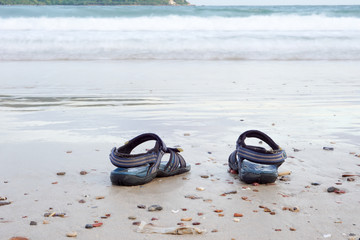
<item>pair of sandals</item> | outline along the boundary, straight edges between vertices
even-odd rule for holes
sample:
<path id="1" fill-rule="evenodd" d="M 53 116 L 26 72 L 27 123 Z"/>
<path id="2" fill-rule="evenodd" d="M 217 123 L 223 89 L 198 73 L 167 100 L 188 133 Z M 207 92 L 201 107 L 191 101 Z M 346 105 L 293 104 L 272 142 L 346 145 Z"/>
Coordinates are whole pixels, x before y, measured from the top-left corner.
<path id="1" fill-rule="evenodd" d="M 141 185 L 149 182 L 158 177 L 166 177 L 181 174 L 190 171 L 191 167 L 179 153 L 183 150 L 179 148 L 171 148 L 167 147 L 160 137 L 153 133 L 144 133 L 132 139 L 119 148 L 113 148 L 109 156 L 112 164 L 117 167 L 110 175 L 111 182 L 115 185 L 123 185 L 128 186 Z M 238 173 L 241 180 L 247 183 L 257 182 L 262 183 L 274 182 L 277 177 L 277 169 L 284 161 L 286 157 L 285 151 L 280 148 L 272 139 L 265 134 L 257 130 L 249 130 L 240 135 L 238 140 L 236 150 L 230 155 L 229 160 L 230 171 L 233 173 Z M 245 138 L 258 138 L 268 144 L 273 149 L 267 150 L 261 147 L 248 145 L 245 144 Z M 144 153 L 136 154 L 131 153 L 136 147 L 143 143 L 151 140 L 155 140 L 155 146 Z M 161 161 L 165 153 L 170 154 L 169 160 L 165 162 Z"/>

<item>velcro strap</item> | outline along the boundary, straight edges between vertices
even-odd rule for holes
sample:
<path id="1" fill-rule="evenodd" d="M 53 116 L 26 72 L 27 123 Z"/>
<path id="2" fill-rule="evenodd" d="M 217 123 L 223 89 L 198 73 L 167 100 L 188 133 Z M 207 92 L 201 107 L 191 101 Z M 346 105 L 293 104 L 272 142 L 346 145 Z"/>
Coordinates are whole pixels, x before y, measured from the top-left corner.
<path id="1" fill-rule="evenodd" d="M 140 166 L 146 164 L 152 164 L 156 162 L 157 160 L 158 154 L 154 153 L 156 152 L 151 152 L 143 154 L 132 155 L 128 154 L 124 154 L 118 153 L 116 148 L 114 147 L 111 151 L 109 158 L 110 158 L 111 163 L 117 167 L 125 167 L 123 168 L 135 167 Z"/>
<path id="2" fill-rule="evenodd" d="M 284 162 L 287 156 L 284 150 L 279 150 L 266 153 L 258 152 L 239 146 L 237 149 L 237 153 L 240 159 L 246 159 L 257 163 L 264 164 L 280 164 Z"/>

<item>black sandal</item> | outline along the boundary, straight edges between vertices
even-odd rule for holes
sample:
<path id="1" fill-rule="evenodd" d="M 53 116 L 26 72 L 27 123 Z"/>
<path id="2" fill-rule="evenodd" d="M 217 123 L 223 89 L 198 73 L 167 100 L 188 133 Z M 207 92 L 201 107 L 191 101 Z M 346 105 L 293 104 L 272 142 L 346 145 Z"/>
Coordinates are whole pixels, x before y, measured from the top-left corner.
<path id="1" fill-rule="evenodd" d="M 250 130 L 241 134 L 238 139 L 236 145 L 236 150 L 230 154 L 228 162 L 229 162 L 230 172 L 237 173 L 239 174 L 240 179 L 246 183 L 252 183 L 256 182 L 261 183 L 270 183 L 275 182 L 278 176 L 277 168 L 284 162 L 287 157 L 285 151 L 280 148 L 271 138 L 264 133 L 257 130 Z M 273 149 L 267 150 L 263 147 L 247 145 L 245 143 L 245 138 L 257 138 L 263 141 L 269 145 Z"/>
<path id="2" fill-rule="evenodd" d="M 129 141 L 122 147 L 112 149 L 109 157 L 112 164 L 119 168 L 117 168 L 111 172 L 110 178 L 112 183 L 116 185 L 124 185 L 128 186 L 141 185 L 150 182 L 156 177 L 166 177 L 184 173 L 190 171 L 191 166 L 186 163 L 183 157 L 179 154 L 182 150 L 178 148 L 167 148 L 164 142 L 156 134 L 150 133 L 146 133 L 138 136 Z M 131 152 L 134 148 L 143 143 L 152 140 L 156 141 L 155 147 L 145 153 L 137 154 L 131 154 Z M 160 162 L 165 153 L 169 153 L 171 158 L 166 162 Z"/>

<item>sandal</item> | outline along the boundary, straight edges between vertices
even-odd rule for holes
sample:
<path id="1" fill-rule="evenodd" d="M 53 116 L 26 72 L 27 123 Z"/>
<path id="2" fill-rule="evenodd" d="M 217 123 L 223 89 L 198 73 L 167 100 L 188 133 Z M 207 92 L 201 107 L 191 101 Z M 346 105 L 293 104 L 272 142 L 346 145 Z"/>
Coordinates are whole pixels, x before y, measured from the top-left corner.
<path id="1" fill-rule="evenodd" d="M 287 157 L 285 151 L 280 148 L 271 138 L 264 133 L 260 131 L 256 130 L 250 130 L 241 134 L 238 139 L 236 145 L 236 150 L 232 153 L 230 155 L 228 160 L 231 173 L 237 173 L 242 181 L 246 183 L 252 183 L 256 182 L 261 183 L 274 183 L 278 176 L 278 167 L 284 162 Z M 269 145 L 273 149 L 267 150 L 263 147 L 247 145 L 245 143 L 245 138 L 257 138 L 263 141 Z"/>
<path id="2" fill-rule="evenodd" d="M 116 185 L 124 185 L 128 186 L 141 185 L 150 182 L 156 177 L 166 177 L 184 173 L 190 171 L 191 166 L 187 165 L 183 157 L 179 154 L 182 150 L 178 148 L 167 148 L 164 142 L 156 134 L 150 133 L 145 133 L 134 138 L 127 142 L 124 146 L 117 148 L 113 148 L 109 156 L 111 163 L 117 167 L 119 167 L 111 172 L 110 177 L 112 183 Z M 137 154 L 131 154 L 131 152 L 134 148 L 143 143 L 152 140 L 156 140 L 156 145 L 145 153 Z M 171 158 L 166 162 L 160 162 L 165 153 L 169 153 Z"/>

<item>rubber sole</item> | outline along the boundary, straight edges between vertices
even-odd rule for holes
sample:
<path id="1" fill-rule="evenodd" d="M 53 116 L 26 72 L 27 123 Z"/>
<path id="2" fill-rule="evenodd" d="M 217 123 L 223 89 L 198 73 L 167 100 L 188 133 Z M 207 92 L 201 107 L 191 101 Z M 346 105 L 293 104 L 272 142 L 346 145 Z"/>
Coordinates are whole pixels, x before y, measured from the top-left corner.
<path id="1" fill-rule="evenodd" d="M 119 174 L 114 171 L 112 171 L 110 175 L 110 179 L 112 183 L 112 184 L 116 185 L 129 186 L 142 185 L 147 183 L 151 181 L 156 177 L 157 173 L 155 173 L 148 175 L 144 177 L 140 177 L 135 175 Z"/>

